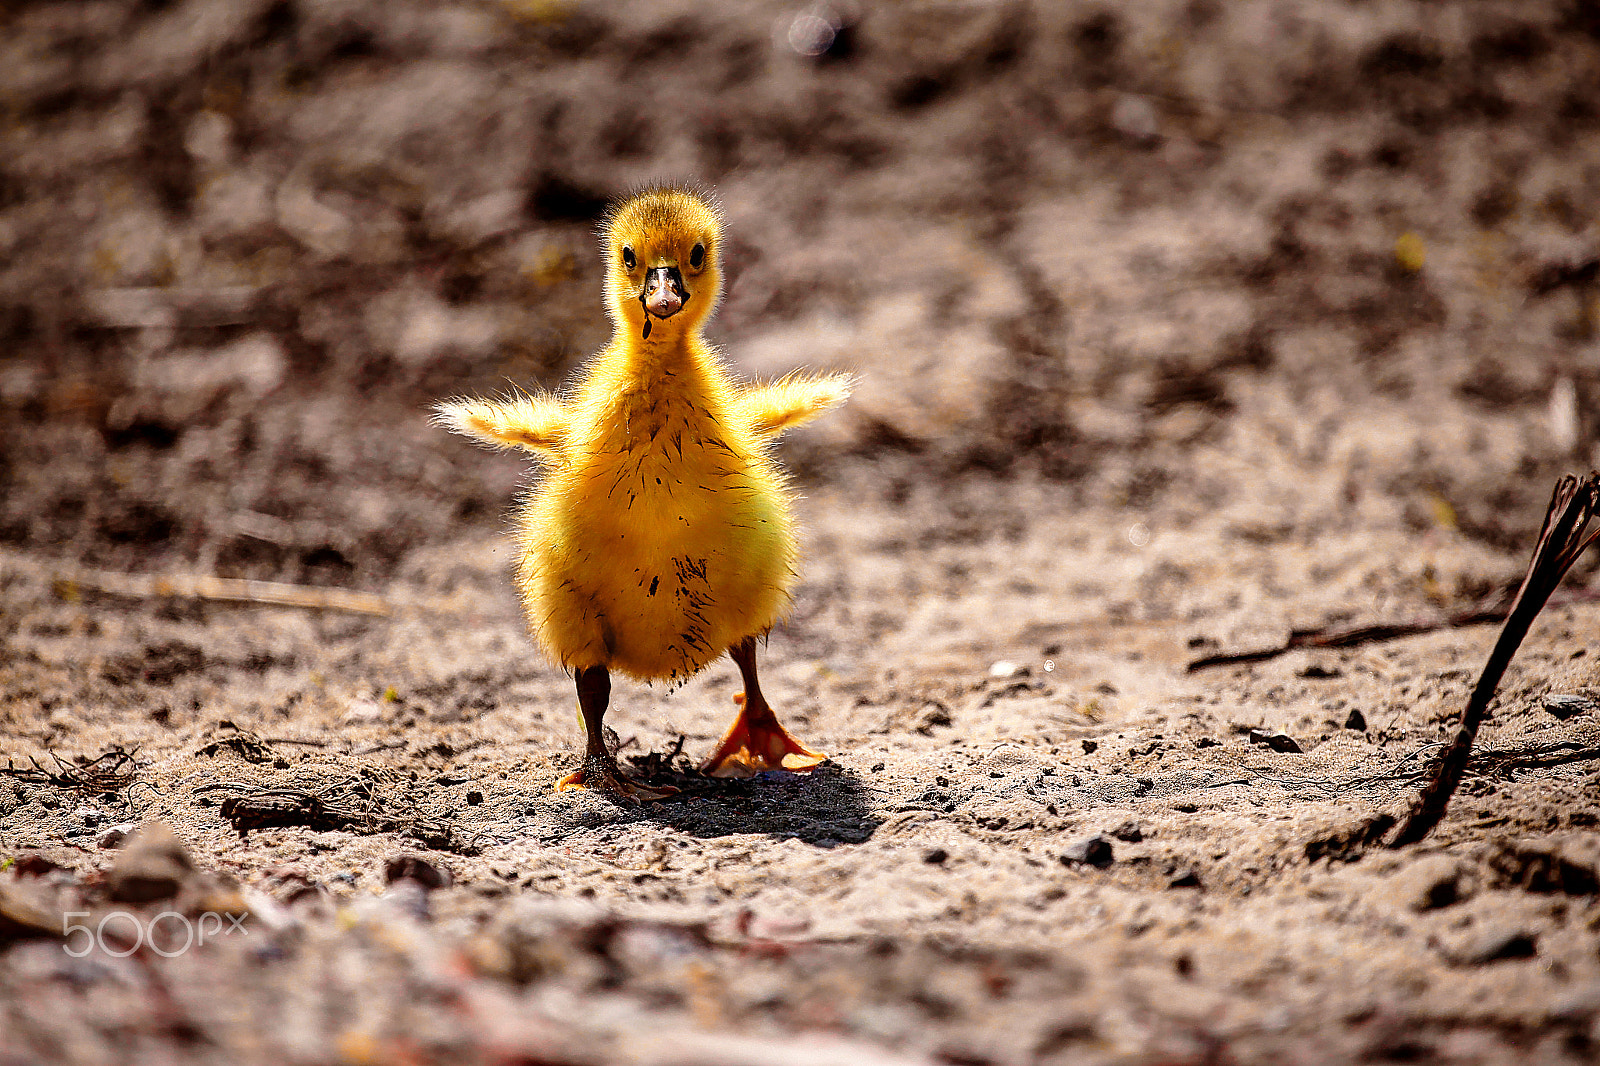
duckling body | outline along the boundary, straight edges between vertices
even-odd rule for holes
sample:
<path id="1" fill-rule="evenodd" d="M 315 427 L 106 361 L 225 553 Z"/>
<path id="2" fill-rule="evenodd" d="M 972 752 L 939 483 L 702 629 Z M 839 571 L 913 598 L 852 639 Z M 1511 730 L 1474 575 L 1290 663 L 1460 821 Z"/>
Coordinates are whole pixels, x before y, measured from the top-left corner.
<path id="1" fill-rule="evenodd" d="M 785 607 L 793 577 L 795 542 L 783 476 L 742 422 L 734 394 L 710 352 L 664 338 L 635 352 L 608 347 L 575 398 L 570 459 L 551 471 L 517 520 L 521 557 L 517 575 L 530 627 L 553 657 L 568 668 L 602 664 L 636 678 L 676 681 L 695 673 L 744 635 L 767 631 Z"/>
<path id="2" fill-rule="evenodd" d="M 605 788 L 628 799 L 655 799 L 662 794 L 627 781 L 604 746 L 600 723 L 608 700 L 611 669 L 639 679 L 681 681 L 728 651 L 746 680 L 739 718 L 704 768 L 714 773 L 741 774 L 776 766 L 807 770 L 826 758 L 789 738 L 761 696 L 754 663 L 755 645 L 786 609 L 795 575 L 796 541 L 787 480 L 767 451 L 780 432 L 843 402 L 851 382 L 844 376 L 792 377 L 763 387 L 736 384 L 700 332 L 720 293 L 720 220 L 706 196 L 670 187 L 647 191 L 616 206 L 601 229 L 608 265 L 606 296 L 616 332 L 568 399 L 534 395 L 505 401 L 458 400 L 439 405 L 440 422 L 492 446 L 527 448 L 544 460 L 545 475 L 516 513 L 517 581 L 530 631 L 551 659 L 574 672 L 589 742 L 584 767 L 562 785 Z"/>

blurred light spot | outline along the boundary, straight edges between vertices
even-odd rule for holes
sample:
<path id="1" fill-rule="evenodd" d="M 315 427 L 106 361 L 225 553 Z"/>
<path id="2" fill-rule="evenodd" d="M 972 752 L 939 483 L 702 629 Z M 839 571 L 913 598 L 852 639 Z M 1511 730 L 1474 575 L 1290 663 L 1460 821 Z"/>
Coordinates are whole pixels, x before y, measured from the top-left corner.
<path id="1" fill-rule="evenodd" d="M 568 0 L 503 0 L 504 7 L 513 17 L 526 22 L 545 24 L 558 24 L 565 21 L 571 16 L 574 5 Z"/>
<path id="2" fill-rule="evenodd" d="M 556 284 L 569 279 L 575 275 L 577 266 L 575 258 L 566 248 L 553 244 L 543 246 L 529 261 L 523 263 L 522 272 L 524 277 L 536 284 L 543 286 Z"/>
<path id="3" fill-rule="evenodd" d="M 1578 400 L 1573 379 L 1564 375 L 1557 378 L 1549 398 L 1548 414 L 1552 438 L 1561 451 L 1570 452 L 1576 447 L 1579 437 L 1579 421 Z"/>
<path id="4" fill-rule="evenodd" d="M 1135 547 L 1143 547 L 1148 544 L 1151 538 L 1151 532 L 1144 523 L 1134 523 L 1127 531 L 1127 540 Z"/>
<path id="5" fill-rule="evenodd" d="M 1111 125 L 1121 134 L 1131 140 L 1143 144 L 1150 144 L 1160 139 L 1159 117 L 1154 106 L 1145 97 L 1132 94 L 1123 94 L 1115 101 L 1110 118 Z"/>
<path id="6" fill-rule="evenodd" d="M 1456 513 L 1452 505 L 1440 495 L 1432 494 L 1429 499 L 1430 512 L 1435 525 L 1443 530 L 1454 531 L 1458 529 L 1458 521 Z"/>
<path id="7" fill-rule="evenodd" d="M 1421 270 L 1425 262 L 1426 252 L 1423 240 L 1416 232 L 1408 231 L 1399 236 L 1395 242 L 1394 253 L 1397 262 L 1405 271 L 1414 272 Z"/>
<path id="8" fill-rule="evenodd" d="M 789 24 L 786 35 L 787 44 L 796 53 L 811 57 L 822 56 L 832 46 L 843 23 L 837 11 L 828 4 L 815 4 L 794 16 Z"/>

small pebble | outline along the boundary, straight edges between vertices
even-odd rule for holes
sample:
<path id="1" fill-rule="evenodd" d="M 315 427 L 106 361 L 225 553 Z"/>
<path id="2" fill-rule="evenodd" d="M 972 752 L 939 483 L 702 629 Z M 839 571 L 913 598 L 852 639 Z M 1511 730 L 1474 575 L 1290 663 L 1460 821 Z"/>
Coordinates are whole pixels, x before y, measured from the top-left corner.
<path id="1" fill-rule="evenodd" d="M 428 891 L 448 887 L 453 883 L 453 876 L 448 868 L 416 855 L 405 854 L 387 859 L 384 872 L 385 883 L 392 884 L 402 880 L 412 880 Z"/>
<path id="2" fill-rule="evenodd" d="M 1281 732 L 1274 732 L 1263 729 L 1251 729 L 1247 737 L 1251 743 L 1265 746 L 1275 751 L 1283 753 L 1303 753 L 1301 746 L 1291 737 Z"/>
<path id="3" fill-rule="evenodd" d="M 1146 97 L 1123 93 L 1113 106 L 1110 118 L 1111 125 L 1120 133 L 1130 140 L 1142 145 L 1151 145 L 1160 139 L 1160 120 L 1155 108 Z"/>
<path id="4" fill-rule="evenodd" d="M 1456 966 L 1473 966 L 1502 961 L 1532 958 L 1538 955 L 1537 935 L 1521 930 L 1499 930 L 1491 929 L 1470 937 L 1455 950 L 1446 952 L 1446 958 Z"/>
<path id="5" fill-rule="evenodd" d="M 1060 856 L 1060 861 L 1065 865 L 1087 865 L 1101 868 L 1111 865 L 1114 860 L 1113 847 L 1110 839 L 1103 834 L 1097 834 L 1067 847 Z"/>
<path id="6" fill-rule="evenodd" d="M 1175 873 L 1168 883 L 1168 888 L 1203 888 L 1199 875 L 1192 869 L 1185 869 Z"/>
<path id="7" fill-rule="evenodd" d="M 949 854 L 947 850 L 941 847 L 934 847 L 924 852 L 921 860 L 925 863 L 936 865 L 941 865 L 949 859 Z"/>
<path id="8" fill-rule="evenodd" d="M 1543 709 L 1555 717 L 1563 721 L 1579 715 L 1593 715 L 1599 705 L 1591 698 L 1575 694 L 1550 694 L 1543 697 Z"/>
<path id="9" fill-rule="evenodd" d="M 187 880 L 195 875 L 194 862 L 183 845 L 168 827 L 160 822 L 149 822 L 129 837 L 107 876 L 107 882 L 110 898 L 121 902 L 140 903 L 172 898 L 178 894 Z"/>
<path id="10" fill-rule="evenodd" d="M 1366 720 L 1362 712 L 1358 709 L 1352 709 L 1349 714 L 1344 724 L 1344 728 L 1360 732 L 1365 732 L 1368 727 Z"/>
<path id="11" fill-rule="evenodd" d="M 102 831 L 97 838 L 97 847 L 108 850 L 120 848 L 136 828 L 135 823 L 125 823 L 109 827 Z"/>

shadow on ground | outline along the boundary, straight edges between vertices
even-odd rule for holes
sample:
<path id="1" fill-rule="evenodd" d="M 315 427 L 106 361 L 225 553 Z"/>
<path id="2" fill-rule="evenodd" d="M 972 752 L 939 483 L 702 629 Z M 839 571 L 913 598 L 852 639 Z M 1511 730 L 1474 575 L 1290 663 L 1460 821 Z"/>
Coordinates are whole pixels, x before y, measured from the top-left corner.
<path id="1" fill-rule="evenodd" d="M 681 769 L 654 776 L 652 784 L 670 783 L 685 790 L 683 796 L 638 807 L 623 806 L 609 797 L 582 791 L 552 793 L 534 800 L 525 811 L 535 835 L 545 836 L 552 830 L 561 835 L 576 829 L 592 829 L 608 825 L 647 823 L 670 828 L 694 837 L 711 838 L 760 833 L 779 840 L 792 838 L 823 849 L 868 841 L 883 820 L 870 810 L 870 795 L 862 780 L 855 774 L 828 763 L 810 773 L 769 772 L 747 780 L 714 779 Z"/>

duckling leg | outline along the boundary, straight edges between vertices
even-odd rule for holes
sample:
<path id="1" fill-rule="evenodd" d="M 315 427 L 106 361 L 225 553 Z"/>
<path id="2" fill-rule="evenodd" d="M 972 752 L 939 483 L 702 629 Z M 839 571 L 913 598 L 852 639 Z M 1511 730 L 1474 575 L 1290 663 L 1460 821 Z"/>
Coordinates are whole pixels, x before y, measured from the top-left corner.
<path id="1" fill-rule="evenodd" d="M 809 771 L 827 759 L 826 754 L 811 750 L 792 737 L 780 723 L 761 693 L 756 668 L 756 638 L 752 635 L 730 649 L 730 655 L 741 671 L 745 687 L 745 692 L 734 697 L 741 710 L 712 755 L 700 765 L 701 771 L 717 777 L 748 777 L 765 770 L 784 769 L 795 771 Z"/>
<path id="2" fill-rule="evenodd" d="M 604 665 L 578 669 L 575 675 L 580 711 L 585 726 L 587 741 L 583 767 L 557 783 L 556 790 L 596 789 L 610 793 L 626 803 L 635 805 L 665 798 L 679 792 L 674 788 L 652 788 L 629 781 L 604 742 L 603 717 L 609 703 L 610 687 L 609 673 Z"/>

